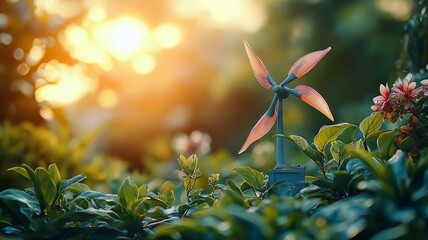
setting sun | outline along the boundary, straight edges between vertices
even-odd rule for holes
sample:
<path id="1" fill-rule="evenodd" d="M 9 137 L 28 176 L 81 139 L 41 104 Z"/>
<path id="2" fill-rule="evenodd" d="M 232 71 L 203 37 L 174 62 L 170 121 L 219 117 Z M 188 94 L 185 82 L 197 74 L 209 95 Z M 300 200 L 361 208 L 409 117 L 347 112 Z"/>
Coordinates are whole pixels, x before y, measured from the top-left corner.
<path id="1" fill-rule="evenodd" d="M 95 44 L 99 45 L 102 49 L 110 54 L 117 59 L 123 61 L 128 60 L 141 50 L 150 46 L 151 38 L 150 32 L 143 22 L 137 19 L 128 17 L 118 19 L 103 23 L 93 28 L 93 35 Z"/>

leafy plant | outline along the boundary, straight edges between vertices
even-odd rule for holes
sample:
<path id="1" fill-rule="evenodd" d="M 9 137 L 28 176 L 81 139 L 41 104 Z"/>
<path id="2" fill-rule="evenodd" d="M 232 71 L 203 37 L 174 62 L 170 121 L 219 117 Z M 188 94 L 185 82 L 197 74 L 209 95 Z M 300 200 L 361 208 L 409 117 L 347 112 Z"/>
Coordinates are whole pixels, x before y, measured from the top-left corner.
<path id="1" fill-rule="evenodd" d="M 25 191 L 14 189 L 8 189 L 0 192 L 1 205 L 4 210 L 3 214 L 9 215 L 9 222 L 1 221 L 1 230 L 4 234 L 13 236 L 24 237 L 28 239 L 45 237 L 49 229 L 52 230 L 53 235 L 60 233 L 60 229 L 65 227 L 64 217 L 63 213 L 67 212 L 65 204 L 68 201 L 67 196 L 70 192 L 69 188 L 87 178 L 82 174 L 69 179 L 62 180 L 58 169 L 55 164 L 52 164 L 46 169 L 39 167 L 34 170 L 27 165 L 23 165 L 23 167 L 16 167 L 9 169 L 20 174 L 30 181 L 33 187 Z M 70 191 L 79 192 L 84 188 L 75 188 Z"/>

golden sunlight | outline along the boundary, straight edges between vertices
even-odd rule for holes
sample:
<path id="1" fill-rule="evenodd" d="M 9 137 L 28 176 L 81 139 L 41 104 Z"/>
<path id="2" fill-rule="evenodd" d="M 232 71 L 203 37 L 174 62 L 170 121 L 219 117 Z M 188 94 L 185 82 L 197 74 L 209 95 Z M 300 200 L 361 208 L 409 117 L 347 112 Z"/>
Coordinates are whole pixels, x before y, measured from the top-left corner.
<path id="1" fill-rule="evenodd" d="M 410 16 L 413 5 L 413 2 L 410 0 L 377 0 L 376 3 L 379 8 L 384 11 L 389 13 L 394 17 L 397 19 L 404 20 L 402 21 L 407 20 Z"/>
<path id="2" fill-rule="evenodd" d="M 154 57 L 148 54 L 141 54 L 135 58 L 132 63 L 133 68 L 136 73 L 143 75 L 148 74 L 153 71 L 156 65 L 156 61 Z"/>
<path id="3" fill-rule="evenodd" d="M 90 33 L 84 28 L 80 26 L 74 24 L 67 27 L 62 34 L 60 41 L 75 59 L 79 59 L 80 62 L 89 63 L 94 63 L 99 65 L 102 69 L 106 71 L 111 70 L 112 64 L 110 56 L 93 42 Z"/>
<path id="4" fill-rule="evenodd" d="M 106 9 L 98 6 L 93 6 L 95 7 L 90 8 L 86 17 L 89 20 L 94 22 L 98 22 L 103 21 L 106 17 L 107 14 Z"/>
<path id="5" fill-rule="evenodd" d="M 39 112 L 42 118 L 46 120 L 53 120 L 55 116 L 54 115 L 53 111 L 50 107 L 46 106 L 41 106 Z"/>
<path id="6" fill-rule="evenodd" d="M 95 44 L 100 46 L 105 51 L 117 59 L 123 61 L 128 60 L 140 51 L 151 46 L 151 36 L 149 31 L 142 21 L 131 17 L 124 17 L 112 21 L 104 22 L 94 28 L 92 32 Z"/>
<path id="7" fill-rule="evenodd" d="M 108 109 L 112 108 L 116 106 L 118 102 L 118 96 L 116 92 L 114 90 L 110 89 L 103 89 L 98 95 L 97 100 L 99 104 L 102 108 Z"/>
<path id="8" fill-rule="evenodd" d="M 82 1 L 67 1 L 47 0 L 34 0 L 35 11 L 34 11 L 36 15 L 41 16 L 45 13 L 51 14 L 54 15 L 58 15 L 63 18 L 69 18 L 73 17 L 77 15 L 83 10 L 84 6 L 84 2 Z"/>
<path id="9" fill-rule="evenodd" d="M 199 18 L 200 23 L 208 23 L 222 28 L 239 29 L 248 32 L 255 32 L 263 26 L 267 19 L 265 5 L 259 1 L 251 0 L 218 0 L 214 1 L 210 0 L 182 0 L 173 2 L 172 7 L 176 14 L 189 18 Z"/>
<path id="10" fill-rule="evenodd" d="M 181 40 L 181 33 L 179 28 L 177 25 L 170 23 L 164 23 L 154 29 L 154 35 L 156 39 L 158 45 L 164 48 L 172 48 L 178 45 Z"/>
<path id="11" fill-rule="evenodd" d="M 97 84 L 94 80 L 85 75 L 83 66 L 79 64 L 73 66 L 69 66 L 55 62 L 49 62 L 40 69 L 39 70 L 40 77 L 48 82 L 48 83 L 38 88 L 35 93 L 36 101 L 41 102 L 46 101 L 55 106 L 61 106 L 68 105 L 77 101 L 90 92 L 94 90 Z"/>

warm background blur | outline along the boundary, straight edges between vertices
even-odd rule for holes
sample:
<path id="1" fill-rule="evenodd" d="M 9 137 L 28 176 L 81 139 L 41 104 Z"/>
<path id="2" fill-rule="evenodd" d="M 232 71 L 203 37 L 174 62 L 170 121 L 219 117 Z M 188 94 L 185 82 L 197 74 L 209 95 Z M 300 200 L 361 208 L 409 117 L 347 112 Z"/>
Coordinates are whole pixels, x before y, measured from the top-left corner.
<path id="1" fill-rule="evenodd" d="M 378 86 L 403 74 L 400 60 L 403 47 L 403 27 L 411 15 L 414 2 L 410 0 L 268 0 L 145 0 L 2 0 L 0 6 L 0 122 L 18 123 L 26 121 L 56 129 L 61 125 L 66 125 L 74 140 L 95 132 L 97 136 L 92 151 L 101 152 L 127 160 L 135 167 L 144 167 L 146 160 L 166 160 L 175 158 L 178 151 L 192 152 L 184 145 L 193 131 L 193 138 L 206 143 L 202 152 L 226 150 L 235 156 L 253 126 L 268 107 L 273 94 L 260 86 L 252 74 L 243 45 L 243 39 L 247 39 L 277 82 L 281 82 L 286 75 L 291 64 L 303 54 L 331 46 L 332 50 L 312 71 L 290 85 L 302 84 L 309 85 L 321 93 L 329 104 L 336 121 L 357 123 L 370 113 L 371 99 L 378 94 Z M 312 138 L 323 124 L 331 124 L 323 115 L 292 97 L 285 102 L 285 129 L 287 134 L 296 134 Z M 273 143 L 273 133 L 264 138 Z"/>

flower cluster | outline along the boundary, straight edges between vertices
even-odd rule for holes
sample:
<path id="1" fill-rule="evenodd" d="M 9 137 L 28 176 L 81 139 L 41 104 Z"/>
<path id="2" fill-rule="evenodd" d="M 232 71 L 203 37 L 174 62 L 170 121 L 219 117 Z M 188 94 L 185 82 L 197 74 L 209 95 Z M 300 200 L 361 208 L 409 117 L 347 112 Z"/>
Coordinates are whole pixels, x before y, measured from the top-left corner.
<path id="1" fill-rule="evenodd" d="M 428 79 L 421 81 L 422 87 L 416 87 L 416 82 L 412 82 L 412 75 L 408 74 L 404 79 L 398 79 L 391 89 L 389 87 L 387 83 L 385 85 L 381 84 L 380 87 L 380 95 L 374 98 L 373 99 L 374 105 L 370 108 L 376 112 L 382 112 L 384 119 L 389 119 L 395 121 L 398 117 L 402 118 L 403 115 L 407 113 L 413 113 L 416 101 L 422 93 L 424 97 L 428 97 Z"/>

